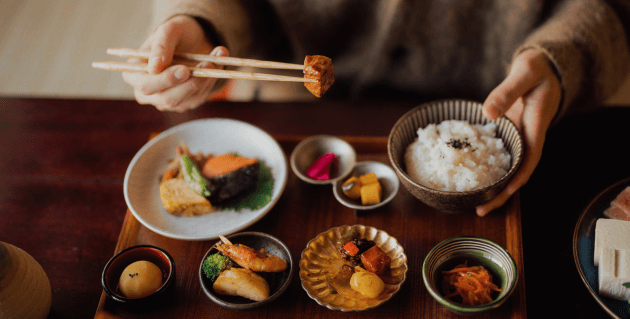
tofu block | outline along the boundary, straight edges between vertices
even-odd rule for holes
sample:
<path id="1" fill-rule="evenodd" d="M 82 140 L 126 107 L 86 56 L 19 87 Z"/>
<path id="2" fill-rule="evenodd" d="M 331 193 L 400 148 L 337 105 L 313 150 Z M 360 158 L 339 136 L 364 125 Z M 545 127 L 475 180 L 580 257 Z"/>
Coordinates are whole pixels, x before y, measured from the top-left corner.
<path id="1" fill-rule="evenodd" d="M 359 199 L 361 196 L 361 189 L 362 185 L 361 180 L 357 177 L 353 176 L 347 180 L 342 184 L 342 189 L 344 194 L 348 197 L 352 199 Z"/>
<path id="2" fill-rule="evenodd" d="M 602 247 L 601 250 L 598 272 L 599 280 L 599 294 L 602 296 L 619 300 L 630 300 L 630 289 L 622 285 L 625 283 L 630 283 L 630 250 L 622 250 L 606 247 Z"/>
<path id="3" fill-rule="evenodd" d="M 369 183 L 371 184 L 361 186 L 361 199 L 363 205 L 372 205 L 377 204 L 381 202 L 381 187 L 380 183 Z"/>
<path id="4" fill-rule="evenodd" d="M 630 221 L 619 220 L 613 219 L 601 218 L 597 220 L 595 230 L 594 257 L 594 265 L 597 266 L 600 264 L 601 247 L 606 247 L 619 250 L 630 250 Z"/>
<path id="5" fill-rule="evenodd" d="M 378 179 L 375 173 L 367 173 L 369 174 L 362 175 L 359 177 L 363 185 L 367 185 L 373 183 L 378 183 Z"/>

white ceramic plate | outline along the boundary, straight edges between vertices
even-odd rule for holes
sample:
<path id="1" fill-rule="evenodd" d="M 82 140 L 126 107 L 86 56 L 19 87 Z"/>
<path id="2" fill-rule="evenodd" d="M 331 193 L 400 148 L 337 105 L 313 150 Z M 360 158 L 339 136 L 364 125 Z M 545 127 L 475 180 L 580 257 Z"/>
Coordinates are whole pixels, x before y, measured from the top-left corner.
<path id="1" fill-rule="evenodd" d="M 287 161 L 283 150 L 274 138 L 259 128 L 245 122 L 229 119 L 212 118 L 191 121 L 173 127 L 161 133 L 142 147 L 132 160 L 126 172 L 124 183 L 124 196 L 130 211 L 143 225 L 155 232 L 167 237 L 185 240 L 208 240 L 218 238 L 218 235 L 227 235 L 241 230 L 253 224 L 264 216 L 276 203 L 284 190 L 287 180 Z M 199 216 L 188 217 L 171 215 L 163 208 L 159 195 L 159 181 L 167 166 L 169 160 L 175 158 L 175 149 L 184 140 L 192 153 L 202 152 L 218 155 L 230 152 L 236 152 L 243 156 L 257 158 L 264 161 L 273 175 L 274 183 L 272 199 L 266 206 L 256 210 L 246 209 L 238 210 L 222 210 Z"/>

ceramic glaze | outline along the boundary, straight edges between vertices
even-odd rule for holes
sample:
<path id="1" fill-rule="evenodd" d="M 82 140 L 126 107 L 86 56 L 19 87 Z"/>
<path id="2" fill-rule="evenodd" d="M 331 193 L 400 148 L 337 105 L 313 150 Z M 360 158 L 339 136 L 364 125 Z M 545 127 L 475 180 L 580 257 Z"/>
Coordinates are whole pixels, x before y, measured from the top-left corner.
<path id="1" fill-rule="evenodd" d="M 47 318 L 50 310 L 52 296 L 50 283 L 48 277 L 39 263 L 31 256 L 23 250 L 8 243 L 0 242 L 0 289 L 0 318 L 7 319 L 19 318 L 22 319 L 30 319 Z"/>

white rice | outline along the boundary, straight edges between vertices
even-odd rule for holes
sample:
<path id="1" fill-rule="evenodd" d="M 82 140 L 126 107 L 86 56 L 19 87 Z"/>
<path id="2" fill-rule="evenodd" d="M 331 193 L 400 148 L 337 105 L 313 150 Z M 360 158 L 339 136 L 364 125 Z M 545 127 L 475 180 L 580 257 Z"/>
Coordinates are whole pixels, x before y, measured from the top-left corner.
<path id="1" fill-rule="evenodd" d="M 496 124 L 492 122 L 485 125 L 472 125 L 465 121 L 447 120 L 437 125 L 432 123 L 425 128 L 418 129 L 418 138 L 408 146 L 405 155 L 405 161 L 407 173 L 414 181 L 434 189 L 448 191 L 467 191 L 481 188 L 492 184 L 506 174 L 510 167 L 511 157 L 500 138 L 496 138 Z"/>

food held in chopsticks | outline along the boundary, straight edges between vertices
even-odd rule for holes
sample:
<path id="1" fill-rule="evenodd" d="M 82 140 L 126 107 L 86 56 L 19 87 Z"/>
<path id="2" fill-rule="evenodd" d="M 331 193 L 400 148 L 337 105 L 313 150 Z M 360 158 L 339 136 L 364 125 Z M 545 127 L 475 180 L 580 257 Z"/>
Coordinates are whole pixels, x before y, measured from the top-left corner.
<path id="1" fill-rule="evenodd" d="M 213 289 L 219 294 L 243 297 L 255 301 L 261 301 L 267 299 L 270 293 L 269 285 L 265 279 L 255 272 L 281 272 L 287 269 L 287 262 L 277 256 L 264 252 L 264 250 L 258 251 L 244 245 L 231 243 L 228 239 L 223 236 L 219 236 L 221 241 L 214 247 L 220 252 L 211 255 L 206 258 L 202 265 L 202 269 L 206 277 L 213 282 Z M 244 268 L 238 268 L 234 265 L 236 264 Z"/>
<path id="2" fill-rule="evenodd" d="M 630 186 L 628 186 L 617 195 L 615 199 L 611 202 L 609 207 L 604 210 L 604 215 L 609 218 L 630 221 Z"/>
<path id="3" fill-rule="evenodd" d="M 245 208 L 256 209 L 265 205 L 270 201 L 273 189 L 273 178 L 269 169 L 264 162 L 254 158 L 249 158 L 230 153 L 217 156 L 191 153 L 184 142 L 182 145 L 176 148 L 176 159 L 170 162 L 160 184 L 160 196 L 164 209 L 173 215 L 190 216 L 205 214 L 214 211 L 216 207 L 240 209 Z"/>
<path id="4" fill-rule="evenodd" d="M 471 306 L 482 305 L 493 301 L 492 293 L 502 291 L 492 281 L 492 275 L 482 266 L 467 266 L 467 262 L 456 266 L 454 269 L 441 272 L 444 276 L 442 283 L 442 287 L 445 298 Z"/>
<path id="5" fill-rule="evenodd" d="M 485 125 L 473 125 L 465 121 L 453 120 L 447 120 L 437 124 L 430 124 L 424 128 L 419 128 L 417 132 L 418 138 L 408 146 L 404 156 L 406 172 L 415 182 L 437 190 L 462 192 L 478 189 L 492 184 L 505 175 L 510 168 L 511 158 L 501 138 L 496 138 L 497 124 L 491 121 Z"/>
<path id="6" fill-rule="evenodd" d="M 242 267 L 258 272 L 279 272 L 284 271 L 287 267 L 287 262 L 275 255 L 266 253 L 264 250 L 257 251 L 244 245 L 238 244 L 232 244 L 228 239 L 223 236 L 219 236 L 222 242 L 215 247 L 224 255 L 230 258 Z"/>
<path id="7" fill-rule="evenodd" d="M 595 230 L 594 261 L 595 266 L 598 266 L 598 272 L 599 294 L 605 297 L 620 300 L 630 300 L 630 221 L 603 218 L 599 218 L 596 223 Z"/>
<path id="8" fill-rule="evenodd" d="M 306 56 L 304 64 L 304 71 L 303 71 L 305 78 L 318 80 L 314 83 L 310 82 L 305 82 L 304 84 L 307 89 L 317 97 L 320 97 L 330 88 L 334 81 L 334 74 L 333 65 L 331 59 L 327 57 L 319 55 L 314 55 L 312 56 Z"/>
<path id="9" fill-rule="evenodd" d="M 334 82 L 334 74 L 331 59 L 320 55 L 307 56 L 304 65 L 297 64 L 230 57 L 222 57 L 199 54 L 176 52 L 174 56 L 173 64 L 182 64 L 187 65 L 193 62 L 208 61 L 218 65 L 241 66 L 278 69 L 302 70 L 305 77 L 298 77 L 261 73 L 256 73 L 216 69 L 207 69 L 188 66 L 191 72 L 191 76 L 201 77 L 275 81 L 304 82 L 306 87 L 317 97 L 321 97 Z M 148 73 L 148 63 L 136 63 L 112 61 L 92 62 L 92 68 L 114 71 L 123 71 Z M 127 48 L 109 48 L 106 53 L 116 56 L 132 58 L 149 59 L 149 51 Z"/>

